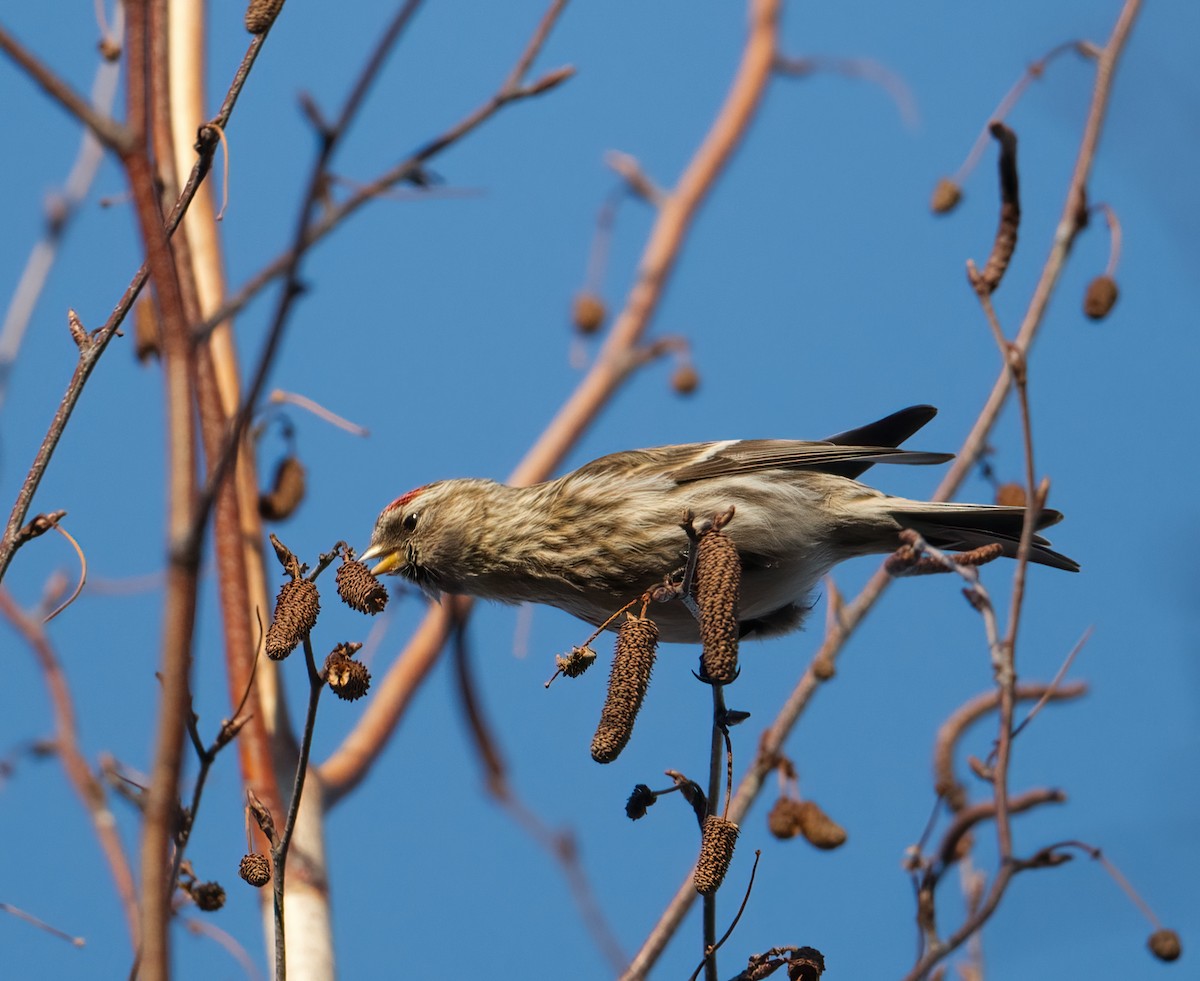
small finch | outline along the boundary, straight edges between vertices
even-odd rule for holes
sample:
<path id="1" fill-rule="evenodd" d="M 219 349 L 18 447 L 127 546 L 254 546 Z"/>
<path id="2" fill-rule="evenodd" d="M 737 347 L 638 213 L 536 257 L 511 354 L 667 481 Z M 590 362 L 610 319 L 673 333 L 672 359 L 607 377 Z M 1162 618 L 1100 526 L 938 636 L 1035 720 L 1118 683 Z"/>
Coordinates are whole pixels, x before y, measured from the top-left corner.
<path id="1" fill-rule="evenodd" d="M 443 591 L 511 603 L 533 602 L 557 607 L 598 626 L 620 608 L 683 569 L 689 542 L 679 523 L 687 510 L 702 518 L 736 509 L 724 530 L 736 546 L 743 567 L 738 612 L 741 635 L 761 638 L 798 629 L 809 609 L 812 589 L 835 564 L 855 556 L 890 553 L 900 545 L 899 531 L 912 528 L 939 550 L 967 550 L 997 542 L 1008 557 L 1016 556 L 1024 515 L 1023 507 L 925 502 L 890 496 L 856 481 L 874 463 L 937 464 L 952 459 L 952 454 L 907 451 L 896 448 L 937 414 L 932 406 L 912 406 L 872 424 L 818 441 L 732 440 L 618 452 L 596 460 L 560 478 L 529 487 L 513 487 L 480 478 L 434 482 L 401 495 L 381 512 L 362 560 L 378 559 L 371 572 L 401 575 L 435 598 Z M 657 605 L 652 614 L 663 642 L 698 642 L 698 623 L 683 603 Z M 1074 572 L 1078 563 L 1050 549 L 1045 539 L 1035 534 L 1029 556 L 1034 562 Z M 1061 513 L 1046 508 L 1037 518 L 1038 530 L 1061 520 Z"/>

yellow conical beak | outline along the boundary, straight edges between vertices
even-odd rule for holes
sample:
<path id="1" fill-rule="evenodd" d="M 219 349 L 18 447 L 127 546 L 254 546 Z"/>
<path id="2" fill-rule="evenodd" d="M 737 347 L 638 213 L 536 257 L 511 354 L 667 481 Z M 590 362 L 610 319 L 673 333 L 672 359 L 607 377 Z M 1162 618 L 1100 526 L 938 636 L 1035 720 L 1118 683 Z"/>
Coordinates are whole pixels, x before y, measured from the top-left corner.
<path id="1" fill-rule="evenodd" d="M 379 545 L 372 545 L 359 555 L 359 561 L 366 563 L 371 559 L 382 556 L 379 562 L 369 567 L 371 574 L 376 576 L 395 572 L 403 562 L 401 554 L 396 550 L 386 554 L 384 547 Z"/>

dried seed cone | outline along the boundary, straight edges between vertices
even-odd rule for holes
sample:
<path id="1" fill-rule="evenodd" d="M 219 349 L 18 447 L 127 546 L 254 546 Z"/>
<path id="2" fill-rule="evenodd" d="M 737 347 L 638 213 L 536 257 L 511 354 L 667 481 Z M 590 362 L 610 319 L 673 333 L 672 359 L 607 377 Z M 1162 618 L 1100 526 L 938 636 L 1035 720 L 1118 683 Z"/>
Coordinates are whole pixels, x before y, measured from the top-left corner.
<path id="1" fill-rule="evenodd" d="M 701 660 L 703 672 L 707 679 L 722 684 L 729 684 L 736 678 L 739 629 L 737 610 L 741 579 L 741 562 L 732 540 L 720 530 L 712 530 L 701 537 L 697 546 L 698 551 L 696 597 L 700 615 L 699 627 L 703 648 Z"/>
<path id="2" fill-rule="evenodd" d="M 694 876 L 694 884 L 697 891 L 705 896 L 714 894 L 720 886 L 729 868 L 738 834 L 738 824 L 713 814 L 705 818 L 700 854 Z"/>
<path id="3" fill-rule="evenodd" d="M 595 661 L 597 656 L 590 646 L 574 647 L 568 656 L 556 655 L 556 667 L 565 677 L 576 678 L 582 675 Z"/>
<path id="4" fill-rule="evenodd" d="M 579 333 L 589 335 L 599 330 L 603 324 L 607 314 L 605 304 L 596 294 L 589 292 L 582 292 L 576 296 L 572 310 L 572 320 Z"/>
<path id="5" fill-rule="evenodd" d="M 284 0 L 250 0 L 244 21 L 247 31 L 256 35 L 265 32 L 271 25 L 281 10 L 284 4 Z"/>
<path id="6" fill-rule="evenodd" d="M 1027 503 L 1027 496 L 1025 487 L 1019 483 L 1009 482 L 997 486 L 995 494 L 995 505 L 1026 507 Z"/>
<path id="7" fill-rule="evenodd" d="M 1176 931 L 1165 928 L 1160 928 L 1153 933 L 1148 940 L 1147 945 L 1154 956 L 1163 961 L 1170 962 L 1179 958 L 1182 952 L 1181 941 Z"/>
<path id="8" fill-rule="evenodd" d="M 374 615 L 383 610 L 388 602 L 388 594 L 385 586 L 372 574 L 364 563 L 354 560 L 345 559 L 338 569 L 335 578 L 338 595 L 344 603 L 359 612 Z"/>
<path id="9" fill-rule="evenodd" d="M 1087 287 L 1083 303 L 1083 311 L 1088 318 L 1095 320 L 1104 319 L 1112 310 L 1119 296 L 1119 291 L 1115 281 L 1111 276 L 1104 275 L 1094 278 Z"/>
<path id="10" fill-rule="evenodd" d="M 676 393 L 683 395 L 693 394 L 699 386 L 700 378 L 698 372 L 692 364 L 681 364 L 674 372 L 671 378 L 671 386 Z"/>
<path id="11" fill-rule="evenodd" d="M 799 831 L 808 842 L 818 848 L 828 850 L 841 846 L 847 839 L 847 832 L 823 811 L 816 803 L 810 800 L 806 800 L 797 803 L 795 814 Z"/>
<path id="12" fill-rule="evenodd" d="M 366 666 L 350 656 L 345 645 L 340 645 L 326 658 L 325 669 L 328 686 L 339 698 L 349 701 L 357 700 L 366 694 L 369 689 L 371 678 L 370 673 Z"/>
<path id="13" fill-rule="evenodd" d="M 98 42 L 98 49 L 105 61 L 110 62 L 114 62 L 120 59 L 122 52 L 122 48 L 120 42 L 111 38 L 105 37 Z"/>
<path id="14" fill-rule="evenodd" d="M 139 363 L 144 363 L 152 358 L 158 358 L 160 354 L 160 329 L 157 315 L 152 302 L 148 296 L 144 296 L 134 306 L 134 348 L 135 356 Z"/>
<path id="15" fill-rule="evenodd" d="M 945 214 L 951 212 L 960 203 L 962 196 L 962 191 L 958 184 L 949 178 L 943 177 L 937 183 L 931 197 L 930 205 L 931 211 L 935 214 Z"/>
<path id="16" fill-rule="evenodd" d="M 289 655 L 311 630 L 315 624 L 319 610 L 319 596 L 316 586 L 311 582 L 302 578 L 285 582 L 277 595 L 274 617 L 266 635 L 266 653 L 272 660 L 281 660 Z"/>
<path id="17" fill-rule="evenodd" d="M 280 521 L 290 517 L 295 511 L 304 498 L 306 489 L 306 471 L 300 460 L 292 455 L 281 460 L 275 471 L 272 490 L 259 496 L 259 513 L 265 519 L 271 521 Z"/>
<path id="18" fill-rule="evenodd" d="M 648 618 L 629 617 L 620 628 L 610 675 L 607 697 L 603 707 L 600 721 L 591 746 L 591 756 L 598 763 L 609 763 L 616 759 L 629 740 L 635 720 L 647 690 L 655 657 L 658 637 L 658 627 Z"/>
<path id="19" fill-rule="evenodd" d="M 798 812 L 801 802 L 789 797 L 780 797 L 773 806 L 768 815 L 768 829 L 773 836 L 781 840 L 787 840 L 795 837 L 800 834 L 800 818 Z"/>
<path id="20" fill-rule="evenodd" d="M 224 889 L 216 882 L 202 882 L 193 884 L 189 892 L 199 909 L 206 912 L 211 912 L 221 909 L 225 902 L 226 895 Z"/>
<path id="21" fill-rule="evenodd" d="M 651 789 L 646 784 L 637 784 L 626 803 L 626 816 L 632 820 L 637 820 L 645 816 L 649 807 L 656 803 L 657 797 Z"/>
<path id="22" fill-rule="evenodd" d="M 239 864 L 239 876 L 245 881 L 256 888 L 261 888 L 269 882 L 271 877 L 271 870 L 269 861 L 265 855 L 261 853 L 255 852 L 244 855 Z"/>
<path id="23" fill-rule="evenodd" d="M 276 843 L 276 828 L 270 811 L 252 790 L 247 790 L 247 801 L 250 812 L 265 837 L 272 843 Z"/>
<path id="24" fill-rule="evenodd" d="M 787 974 L 789 981 L 817 981 L 825 971 L 825 965 L 823 954 L 815 948 L 807 946 L 794 950 L 787 962 L 788 972 Z"/>

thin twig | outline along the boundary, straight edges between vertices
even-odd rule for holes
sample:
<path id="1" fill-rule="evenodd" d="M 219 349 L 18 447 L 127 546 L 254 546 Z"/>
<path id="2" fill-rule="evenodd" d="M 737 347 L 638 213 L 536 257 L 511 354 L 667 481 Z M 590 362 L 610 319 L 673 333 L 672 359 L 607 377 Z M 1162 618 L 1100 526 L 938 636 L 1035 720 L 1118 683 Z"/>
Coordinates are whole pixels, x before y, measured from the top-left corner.
<path id="1" fill-rule="evenodd" d="M 172 890 L 177 885 L 182 864 L 199 809 L 203 793 L 209 773 L 221 750 L 233 741 L 249 718 L 240 714 L 252 689 L 249 684 L 237 709 L 232 718 L 223 722 L 211 745 L 205 746 L 200 736 L 195 713 L 189 711 L 187 721 L 187 732 L 197 756 L 198 768 L 190 803 L 176 841 L 171 876 Z"/>
<path id="2" fill-rule="evenodd" d="M 90 130 L 105 147 L 119 155 L 126 153 L 132 148 L 134 141 L 133 133 L 111 117 L 97 109 L 0 26 L 0 50 L 6 53 L 49 96 Z"/>
<path id="3" fill-rule="evenodd" d="M 688 981 L 696 981 L 700 972 L 711 961 L 715 958 L 715 953 L 730 937 L 736 928 L 747 906 L 753 887 L 758 864 L 761 857 L 761 850 L 756 850 L 754 859 L 748 883 L 738 910 L 726 931 L 722 936 L 712 947 L 690 977 Z"/>
<path id="4" fill-rule="evenodd" d="M 955 751 L 962 736 L 971 725 L 996 708 L 1000 698 L 998 690 L 993 688 L 972 698 L 955 710 L 940 726 L 934 743 L 933 766 L 936 793 L 945 799 L 952 811 L 961 810 L 966 804 L 966 792 L 954 774 L 953 766 Z M 1057 678 L 1049 684 L 1025 683 L 1017 686 L 1015 696 L 1018 701 L 1038 700 L 1035 710 L 1050 700 L 1069 700 L 1087 694 L 1087 684 L 1080 682 L 1061 687 Z M 1020 728 L 1014 729 L 1014 738 Z"/>
<path id="5" fill-rule="evenodd" d="M 260 981 L 262 974 L 255 961 L 241 944 L 227 931 L 198 917 L 188 917 L 183 919 L 183 927 L 196 936 L 212 940 L 228 952 L 239 965 L 246 977 L 254 981 Z"/>
<path id="6" fill-rule="evenodd" d="M 718 804 L 721 794 L 723 765 L 725 758 L 726 735 L 722 723 L 726 710 L 724 699 L 724 685 L 714 682 L 711 686 L 712 698 L 712 711 L 707 812 L 710 817 L 718 815 Z M 707 981 L 718 981 L 719 975 L 716 954 L 716 920 L 717 916 L 716 899 L 719 889 L 703 896 L 703 943 L 707 954 L 703 963 Z M 727 815 L 729 786 L 727 785 L 723 815 Z M 693 543 L 692 552 L 698 551 Z"/>
<path id="7" fill-rule="evenodd" d="M 74 936 L 59 929 L 9 903 L 0 902 L 0 912 L 7 913 L 32 925 L 58 938 L 66 941 L 76 947 L 83 947 L 86 942 L 82 937 Z"/>
<path id="8" fill-rule="evenodd" d="M 46 218 L 44 235 L 33 247 L 12 296 L 0 330 L 0 408 L 5 401 L 10 373 L 15 362 L 28 326 L 57 257 L 60 246 L 81 204 L 86 198 L 104 157 L 103 147 L 90 129 L 84 129 L 77 155 L 61 191 L 50 198 L 45 206 Z M 108 115 L 115 100 L 120 74 L 120 63 L 103 59 L 97 68 L 91 94 L 92 102 L 102 114 Z M 124 7 L 117 4 L 115 32 L 119 35 L 124 25 Z"/>
<path id="9" fill-rule="evenodd" d="M 273 844 L 272 853 L 275 944 L 275 981 L 286 981 L 286 944 L 284 910 L 286 866 L 292 837 L 298 816 L 307 772 L 318 704 L 325 680 L 322 672 L 316 668 L 310 636 L 305 635 L 303 644 L 309 681 L 309 695 L 305 720 L 301 735 L 292 791 L 283 828 L 277 842 Z"/>
<path id="10" fill-rule="evenodd" d="M 903 76 L 874 59 L 816 55 L 800 57 L 777 55 L 774 67 L 776 71 L 785 76 L 805 77 L 822 71 L 852 79 L 860 79 L 879 85 L 894 102 L 905 125 L 914 131 L 920 124 L 920 118 L 915 97 Z"/>
<path id="11" fill-rule="evenodd" d="M 1053 47 L 1044 55 L 1030 64 L 988 117 L 989 123 L 984 126 L 963 163 L 952 179 L 958 185 L 963 184 L 982 156 L 990 137 L 990 122 L 998 120 L 1004 120 L 1031 83 L 1042 78 L 1049 63 L 1060 55 L 1072 50 L 1087 58 L 1096 57 L 1096 50 L 1087 42 L 1075 40 L 1061 43 Z"/>
<path id="12" fill-rule="evenodd" d="M 356 436 L 363 437 L 369 436 L 369 430 L 338 415 L 313 400 L 299 394 L 276 389 L 270 393 L 268 401 L 273 404 L 290 403 L 306 410 L 327 422 Z"/>
<path id="13" fill-rule="evenodd" d="M 1078 686 L 1070 686 L 1060 687 L 1062 681 L 1073 662 L 1091 637 L 1092 628 L 1088 627 L 1080 639 L 1070 651 L 1044 693 L 1025 718 L 1013 728 L 1013 735 L 1014 739 L 1027 727 L 1050 699 L 1073 696 L 1065 694 L 1068 690 Z"/>
<path id="14" fill-rule="evenodd" d="M 87 580 L 88 566 L 86 555 L 76 539 L 56 521 L 54 527 L 72 546 L 80 562 L 80 572 L 78 580 L 73 592 L 52 611 L 45 616 L 43 622 L 48 623 L 70 606 L 78 597 L 81 593 Z"/>
<path id="15" fill-rule="evenodd" d="M 1069 840 L 1049 846 L 1042 851 L 1054 851 L 1066 848 L 1073 848 L 1083 851 L 1091 858 L 1099 863 L 1139 910 L 1151 925 L 1157 929 L 1162 925 L 1156 913 L 1140 895 L 1118 867 L 1105 856 L 1101 849 L 1079 840 Z"/>

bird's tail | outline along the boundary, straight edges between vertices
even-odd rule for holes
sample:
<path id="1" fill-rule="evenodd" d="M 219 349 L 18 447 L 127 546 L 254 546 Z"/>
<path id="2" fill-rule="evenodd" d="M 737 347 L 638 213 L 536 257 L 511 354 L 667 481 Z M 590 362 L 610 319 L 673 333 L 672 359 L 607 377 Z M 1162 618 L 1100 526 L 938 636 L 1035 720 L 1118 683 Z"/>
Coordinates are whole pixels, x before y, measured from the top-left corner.
<path id="1" fill-rule="evenodd" d="M 1016 557 L 1026 509 L 1020 507 L 905 501 L 889 512 L 902 528 L 909 528 L 919 533 L 931 545 L 938 549 L 962 551 L 993 543 L 1001 544 L 1005 556 Z M 1047 540 L 1035 533 L 1030 552 L 1030 561 L 1068 571 L 1079 571 L 1079 563 L 1051 549 Z M 1037 518 L 1036 529 L 1040 530 L 1061 521 L 1062 513 L 1044 508 Z"/>

